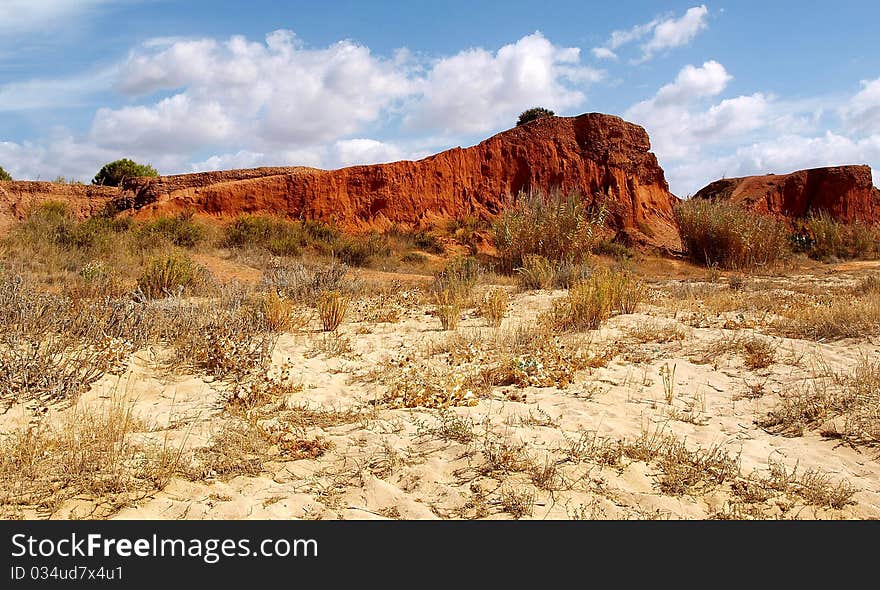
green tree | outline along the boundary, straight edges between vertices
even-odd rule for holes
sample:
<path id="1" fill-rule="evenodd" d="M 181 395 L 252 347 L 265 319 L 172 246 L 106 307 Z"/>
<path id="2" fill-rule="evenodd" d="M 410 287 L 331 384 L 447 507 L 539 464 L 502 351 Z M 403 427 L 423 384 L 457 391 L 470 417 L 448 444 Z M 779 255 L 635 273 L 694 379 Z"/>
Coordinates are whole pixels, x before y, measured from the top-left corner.
<path id="1" fill-rule="evenodd" d="M 0 181 L 11 181 L 12 179 L 11 175 L 9 174 L 0 166 Z"/>
<path id="2" fill-rule="evenodd" d="M 148 164 L 146 165 L 139 164 L 129 159 L 121 159 L 104 165 L 94 178 L 92 183 L 97 185 L 118 186 L 127 178 L 140 177 L 155 177 L 159 175 L 155 168 Z"/>
<path id="3" fill-rule="evenodd" d="M 517 122 L 517 127 L 543 117 L 550 117 L 555 115 L 554 111 L 541 107 L 533 107 L 521 113 Z"/>

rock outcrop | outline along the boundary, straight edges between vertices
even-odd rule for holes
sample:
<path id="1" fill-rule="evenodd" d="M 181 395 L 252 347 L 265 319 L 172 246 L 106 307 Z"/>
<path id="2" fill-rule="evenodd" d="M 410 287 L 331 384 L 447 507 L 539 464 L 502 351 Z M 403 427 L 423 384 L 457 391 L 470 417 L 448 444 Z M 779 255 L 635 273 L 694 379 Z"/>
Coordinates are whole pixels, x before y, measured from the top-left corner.
<path id="1" fill-rule="evenodd" d="M 791 218 L 802 218 L 814 213 L 825 212 L 835 219 L 845 222 L 860 221 L 875 224 L 880 222 L 880 190 L 873 186 L 871 168 L 867 166 L 840 166 L 805 170 L 782 175 L 770 175 L 725 179 L 713 182 L 695 194 L 693 198 L 703 198 L 727 200 L 758 212 Z"/>
<path id="2" fill-rule="evenodd" d="M 574 117 L 547 117 L 500 133 L 475 146 L 448 150 L 421 160 L 345 168 L 329 171 L 310 168 L 267 168 L 136 179 L 123 187 L 127 202 L 140 216 L 189 210 L 221 219 L 245 213 L 275 213 L 301 218 L 332 220 L 349 229 L 384 228 L 394 224 L 422 226 L 438 218 L 480 217 L 487 220 L 501 212 L 520 191 L 578 191 L 591 203 L 603 198 L 609 206 L 609 226 L 628 242 L 672 250 L 681 248 L 672 208 L 678 199 L 672 195 L 643 128 L 613 116 L 593 113 Z"/>
<path id="3" fill-rule="evenodd" d="M 73 215 L 82 219 L 96 214 L 104 210 L 106 204 L 119 196 L 119 190 L 114 187 L 30 181 L 0 181 L 0 231 L 24 218 L 32 208 L 48 201 L 56 201 L 65 203 Z"/>

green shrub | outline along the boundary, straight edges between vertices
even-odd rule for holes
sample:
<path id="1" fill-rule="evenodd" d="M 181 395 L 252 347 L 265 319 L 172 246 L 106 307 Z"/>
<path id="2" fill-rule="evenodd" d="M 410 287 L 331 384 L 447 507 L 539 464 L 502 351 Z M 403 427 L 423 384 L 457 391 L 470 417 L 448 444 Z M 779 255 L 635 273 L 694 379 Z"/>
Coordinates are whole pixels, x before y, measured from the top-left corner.
<path id="1" fill-rule="evenodd" d="M 435 254 L 443 254 L 445 251 L 445 247 L 441 241 L 434 235 L 426 231 L 422 230 L 413 235 L 413 242 L 416 247 L 424 251 Z"/>
<path id="2" fill-rule="evenodd" d="M 114 186 L 119 186 L 126 178 L 143 177 L 154 177 L 158 176 L 157 170 L 148 164 L 145 165 L 139 164 L 129 159 L 124 158 L 104 165 L 94 178 L 92 183 L 97 185 Z"/>
<path id="3" fill-rule="evenodd" d="M 539 118 L 550 117 L 555 115 L 554 111 L 541 107 L 534 107 L 522 112 L 519 117 L 517 122 L 517 126 L 520 126 L 532 121 L 539 119 Z"/>
<path id="4" fill-rule="evenodd" d="M 199 269 L 189 257 L 176 254 L 169 254 L 149 261 L 137 282 L 138 287 L 146 297 L 152 299 L 161 298 L 180 290 L 185 290 L 192 286 L 198 277 Z"/>
<path id="5" fill-rule="evenodd" d="M 621 261 L 626 260 L 630 260 L 636 256 L 636 252 L 624 244 L 610 239 L 606 239 L 598 242 L 595 247 L 595 253 L 597 254 L 609 256 Z"/>
<path id="6" fill-rule="evenodd" d="M 146 244 L 153 244 L 161 241 L 165 241 L 179 247 L 192 248 L 202 242 L 205 236 L 205 227 L 195 222 L 191 213 L 183 213 L 173 216 L 161 216 L 145 222 L 138 229 L 138 239 Z"/>
<path id="7" fill-rule="evenodd" d="M 675 211 L 683 242 L 689 256 L 695 263 L 741 271 L 772 266 L 787 257 L 790 252 L 788 237 L 789 233 L 784 224 L 769 216 L 760 215 L 729 203 L 699 199 L 690 199 L 677 205 Z"/>
<path id="8" fill-rule="evenodd" d="M 520 194 L 512 206 L 499 215 L 493 225 L 494 242 L 500 259 L 500 270 L 508 273 L 524 265 L 524 257 L 531 254 L 539 255 L 553 262 L 580 262 L 593 250 L 604 226 L 606 211 L 603 203 L 596 207 L 588 206 L 577 193 L 563 194 L 559 192 L 552 192 L 548 195 L 536 194 L 527 195 Z"/>
<path id="9" fill-rule="evenodd" d="M 805 234 L 795 235 L 795 249 L 806 252 L 810 257 L 818 260 L 845 259 L 866 259 L 875 258 L 880 252 L 880 232 L 872 227 L 860 222 L 846 223 L 834 220 L 829 214 L 823 212 L 814 215 L 804 222 Z"/>
<path id="10" fill-rule="evenodd" d="M 340 261 L 350 266 L 362 267 L 367 265 L 376 257 L 384 258 L 390 256 L 391 248 L 386 236 L 375 232 L 371 232 L 368 234 L 343 237 L 338 240 L 333 251 L 335 257 Z"/>
<path id="11" fill-rule="evenodd" d="M 11 181 L 13 180 L 10 174 L 5 171 L 1 165 L 0 168 L 0 181 Z"/>
<path id="12" fill-rule="evenodd" d="M 283 256 L 295 256 L 300 254 L 302 247 L 306 241 L 301 227 L 296 223 L 268 216 L 256 215 L 242 215 L 233 220 L 224 228 L 221 242 L 224 246 L 241 248 L 245 247 L 262 248 L 276 255 Z"/>

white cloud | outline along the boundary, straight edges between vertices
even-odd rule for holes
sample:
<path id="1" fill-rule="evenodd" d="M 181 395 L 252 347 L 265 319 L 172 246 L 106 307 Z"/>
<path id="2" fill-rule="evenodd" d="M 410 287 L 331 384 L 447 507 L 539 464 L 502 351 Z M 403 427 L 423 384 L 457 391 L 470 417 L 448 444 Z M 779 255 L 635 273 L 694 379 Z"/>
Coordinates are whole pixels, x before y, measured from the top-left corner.
<path id="1" fill-rule="evenodd" d="M 115 110 L 103 108 L 96 113 L 90 135 L 97 144 L 108 148 L 127 149 L 132 148 L 154 152 L 184 153 L 208 144 L 225 142 L 235 130 L 235 126 L 218 102 L 212 101 L 199 102 L 182 93 L 162 100 L 153 107 L 136 106 Z"/>
<path id="2" fill-rule="evenodd" d="M 707 105 L 706 100 L 717 96 L 723 92 L 732 78 L 723 65 L 715 61 L 709 61 L 698 67 L 690 65 L 684 67 L 673 82 L 664 86 L 651 98 L 636 104 L 625 112 L 625 118 L 645 126 L 650 133 L 656 153 L 670 160 L 694 153 L 698 146 L 711 145 L 759 128 L 767 123 L 770 99 L 762 93 L 722 100 L 716 104 Z"/>
<path id="3" fill-rule="evenodd" d="M 255 43 L 237 35 L 222 43 L 212 40 L 161 40 L 148 43 L 129 56 L 118 84 L 121 91 L 136 96 L 146 96 L 161 91 L 179 91 L 175 98 L 180 104 L 167 104 L 167 99 L 151 105 L 99 111 L 92 134 L 114 138 L 120 144 L 140 145 L 146 136 L 160 142 L 170 141 L 175 127 L 186 137 L 183 148 L 239 137 L 248 137 L 255 151 L 308 146 L 333 140 L 354 133 L 375 120 L 398 100 L 412 92 L 413 83 L 407 76 L 407 66 L 371 55 L 370 49 L 345 40 L 322 49 L 308 49 L 288 30 L 268 34 L 264 43 Z M 119 119 L 135 131 L 127 135 L 107 132 L 123 128 L 116 123 Z"/>
<path id="4" fill-rule="evenodd" d="M 3 0 L 0 4 L 0 33 L 7 34 L 22 34 L 60 25 L 72 18 L 81 16 L 102 5 L 119 4 L 123 0 Z"/>
<path id="5" fill-rule="evenodd" d="M 405 157 L 404 152 L 401 148 L 393 144 L 365 138 L 355 138 L 357 139 L 341 140 L 336 142 L 334 146 L 336 154 L 335 159 L 340 166 L 349 166 L 357 164 L 370 164 L 397 161 Z"/>
<path id="6" fill-rule="evenodd" d="M 880 133 L 880 79 L 869 81 L 862 81 L 862 90 L 858 93 L 845 105 L 841 108 L 840 113 L 843 120 L 848 129 L 859 134 Z"/>
<path id="7" fill-rule="evenodd" d="M 704 5 L 693 7 L 686 11 L 685 15 L 678 19 L 671 18 L 660 22 L 653 30 L 653 34 L 650 40 L 642 46 L 643 60 L 649 59 L 661 51 L 686 45 L 692 41 L 698 33 L 707 27 L 708 8 Z"/>
<path id="8" fill-rule="evenodd" d="M 604 47 L 596 47 L 591 50 L 592 54 L 598 59 L 609 59 L 613 60 L 617 59 L 616 53 L 612 50 L 608 48 Z"/>
<path id="9" fill-rule="evenodd" d="M 835 99 L 831 96 L 785 101 L 761 92 L 718 100 L 733 78 L 721 64 L 710 60 L 699 67 L 685 66 L 673 82 L 664 86 L 652 97 L 634 105 L 626 112 L 625 117 L 646 127 L 651 137 L 653 148 L 665 169 L 673 192 L 680 195 L 692 194 L 713 180 L 725 177 L 788 172 L 806 168 L 850 164 L 870 164 L 876 170 L 880 164 L 880 129 L 874 126 L 875 93 L 880 87 L 868 82 L 863 83 L 861 92 L 846 100 L 842 107 L 829 109 Z M 855 132 L 852 136 L 827 128 L 833 123 L 822 119 L 828 110 L 839 115 L 839 121 L 845 130 Z"/>
<path id="10" fill-rule="evenodd" d="M 435 128 L 454 133 L 483 133 L 512 120 L 522 111 L 533 106 L 543 106 L 559 111 L 581 105 L 586 98 L 579 86 L 601 79 L 603 72 L 580 65 L 580 49 L 557 47 L 538 32 L 503 47 L 494 53 L 481 49 L 471 49 L 434 62 L 425 78 L 419 82 L 419 95 L 415 104 L 415 111 L 406 119 L 409 125 L 421 128 Z"/>
<path id="11" fill-rule="evenodd" d="M 617 55 L 615 51 L 627 44 L 644 40 L 640 45 L 642 55 L 636 62 L 643 62 L 652 58 L 659 52 L 689 44 L 699 32 L 707 28 L 708 8 L 704 5 L 689 8 L 679 19 L 672 16 L 664 18 L 657 18 L 647 23 L 637 25 L 627 30 L 618 30 L 613 32 L 605 45 L 592 50 L 594 56 L 600 59 L 615 59 Z"/>
<path id="12" fill-rule="evenodd" d="M 674 162 L 667 170 L 667 176 L 674 193 L 681 195 L 692 194 L 709 183 L 720 178 L 770 174 L 782 174 L 803 169 L 828 166 L 858 164 L 872 164 L 875 185 L 880 178 L 877 171 L 880 166 L 880 134 L 862 139 L 853 139 L 831 131 L 823 134 L 811 137 L 790 134 L 743 145 L 726 154 L 707 154 Z"/>

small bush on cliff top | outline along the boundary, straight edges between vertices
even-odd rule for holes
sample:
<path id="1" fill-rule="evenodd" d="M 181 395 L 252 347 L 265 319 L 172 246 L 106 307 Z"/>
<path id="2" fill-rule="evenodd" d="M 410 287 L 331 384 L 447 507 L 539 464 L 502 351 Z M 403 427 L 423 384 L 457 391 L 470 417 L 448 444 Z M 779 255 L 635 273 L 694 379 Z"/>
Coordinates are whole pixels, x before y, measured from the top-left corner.
<path id="1" fill-rule="evenodd" d="M 736 270 L 749 270 L 764 266 L 773 266 L 789 254 L 789 232 L 783 224 L 771 217 L 752 213 L 732 204 L 701 199 L 691 199 L 677 205 L 675 210 L 683 242 L 690 258 L 696 263 Z"/>
<path id="2" fill-rule="evenodd" d="M 11 175 L 5 171 L 1 165 L 0 168 L 0 181 L 11 181 L 12 179 Z"/>
<path id="3" fill-rule="evenodd" d="M 533 107 L 521 113 L 517 122 L 517 127 L 540 118 L 553 116 L 555 115 L 554 111 L 541 107 Z"/>
<path id="4" fill-rule="evenodd" d="M 118 186 L 127 178 L 141 177 L 154 177 L 158 176 L 158 172 L 152 166 L 139 164 L 129 159 L 121 159 L 104 165 L 94 178 L 92 183 L 97 185 Z"/>

